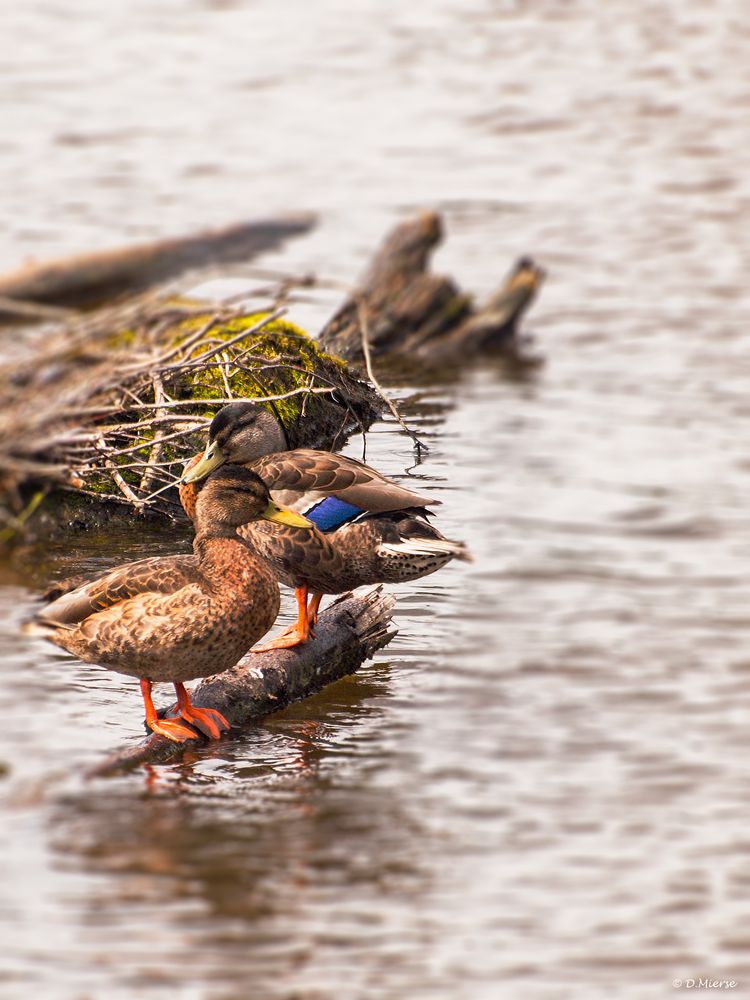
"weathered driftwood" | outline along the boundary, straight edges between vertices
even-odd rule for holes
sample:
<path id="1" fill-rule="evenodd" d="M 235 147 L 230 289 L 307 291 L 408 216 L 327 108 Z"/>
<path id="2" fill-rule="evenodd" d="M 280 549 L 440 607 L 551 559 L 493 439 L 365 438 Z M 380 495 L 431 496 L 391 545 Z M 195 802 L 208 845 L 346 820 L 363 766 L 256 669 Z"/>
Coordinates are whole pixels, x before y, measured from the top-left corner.
<path id="1" fill-rule="evenodd" d="M 309 231 L 315 220 L 313 215 L 300 214 L 276 219 L 254 221 L 206 231 L 187 237 L 167 239 L 95 253 L 88 253 L 53 261 L 28 263 L 12 273 L 0 277 L 0 296 L 10 301 L 0 303 L 0 316 L 34 315 L 28 303 L 52 303 L 58 305 L 84 305 L 155 285 L 192 269 L 247 260 L 277 247 L 286 239 Z"/>
<path id="2" fill-rule="evenodd" d="M 428 271 L 431 254 L 442 238 L 442 221 L 436 213 L 425 213 L 399 225 L 388 235 L 376 254 L 361 283 L 322 330 L 318 340 L 327 349 L 347 360 L 363 360 L 361 316 L 367 319 L 369 345 L 374 355 L 396 355 L 402 359 L 439 364 L 466 360 L 478 354 L 499 350 L 522 361 L 524 345 L 518 334 L 520 320 L 535 298 L 543 278 L 543 271 L 530 258 L 521 258 L 499 288 L 483 306 L 474 306 L 470 296 L 460 290 L 452 279 Z"/>
<path id="3" fill-rule="evenodd" d="M 238 665 L 226 672 L 203 681 L 194 691 L 192 699 L 197 706 L 217 709 L 222 712 L 233 727 L 241 727 L 281 709 L 292 703 L 317 692 L 327 685 L 355 671 L 379 649 L 385 646 L 396 633 L 390 618 L 395 599 L 376 588 L 361 596 L 346 595 L 321 613 L 316 630 L 316 636 L 301 647 L 247 655 Z M 92 770 L 92 776 L 109 775 L 147 763 L 161 763 L 178 759 L 185 751 L 205 742 L 204 736 L 178 745 L 159 735 L 152 735 L 135 744 L 115 752 Z"/>

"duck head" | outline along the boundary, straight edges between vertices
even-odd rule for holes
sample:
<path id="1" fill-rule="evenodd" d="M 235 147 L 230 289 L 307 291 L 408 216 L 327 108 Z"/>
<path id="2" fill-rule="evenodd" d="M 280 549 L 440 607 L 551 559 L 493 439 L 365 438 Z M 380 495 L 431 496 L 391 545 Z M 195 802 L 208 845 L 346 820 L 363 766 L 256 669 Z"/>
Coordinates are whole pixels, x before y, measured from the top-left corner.
<path id="1" fill-rule="evenodd" d="M 273 452 L 286 450 L 287 445 L 282 428 L 273 415 L 255 403 L 248 401 L 240 401 L 226 405 L 218 412 L 211 422 L 207 447 L 201 460 L 184 475 L 181 482 L 186 483 L 199 481 L 225 463 L 243 465 Z"/>
<path id="2" fill-rule="evenodd" d="M 225 464 L 210 475 L 197 497 L 195 518 L 197 530 L 202 533 L 208 532 L 218 536 L 233 535 L 236 529 L 244 524 L 261 519 L 297 528 L 313 528 L 312 523 L 300 515 L 281 507 L 273 501 L 265 484 L 257 475 L 241 466 Z"/>

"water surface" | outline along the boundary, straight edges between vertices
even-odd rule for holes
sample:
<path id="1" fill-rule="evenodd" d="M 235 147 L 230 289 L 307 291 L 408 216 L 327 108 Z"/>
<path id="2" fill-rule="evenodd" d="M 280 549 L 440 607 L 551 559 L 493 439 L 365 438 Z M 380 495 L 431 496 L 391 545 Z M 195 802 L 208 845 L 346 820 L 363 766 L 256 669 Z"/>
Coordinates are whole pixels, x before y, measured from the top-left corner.
<path id="1" fill-rule="evenodd" d="M 451 236 L 437 262 L 481 295 L 490 292 L 516 253 L 534 252 L 552 273 L 531 322 L 549 363 L 524 381 L 491 364 L 440 385 L 401 385 L 405 412 L 431 447 L 416 469 L 409 442 L 388 422 L 368 436 L 367 459 L 397 479 L 409 475 L 444 500 L 440 528 L 470 545 L 477 559 L 399 589 L 398 638 L 359 674 L 233 738 L 173 765 L 93 784 L 81 780 L 85 767 L 140 731 L 136 686 L 18 635 L 17 625 L 46 579 L 185 544 L 137 532 L 76 538 L 74 549 L 18 561 L 2 573 L 2 853 L 0 995 L 82 998 L 422 998 L 426 1000 L 660 998 L 673 995 L 673 979 L 728 976 L 750 994 L 750 781 L 750 590 L 748 293 L 750 187 L 748 17 L 737 3 L 510 3 L 445 0 L 411 10 L 400 4 L 167 3 L 69 9 L 54 0 L 9 10 L 2 165 L 7 268 L 25 256 L 72 252 L 290 208 L 320 211 L 320 228 L 263 263 L 349 280 L 388 225 L 418 205 L 443 209 Z M 318 329 L 337 300 L 333 292 L 301 306 L 295 318 Z"/>

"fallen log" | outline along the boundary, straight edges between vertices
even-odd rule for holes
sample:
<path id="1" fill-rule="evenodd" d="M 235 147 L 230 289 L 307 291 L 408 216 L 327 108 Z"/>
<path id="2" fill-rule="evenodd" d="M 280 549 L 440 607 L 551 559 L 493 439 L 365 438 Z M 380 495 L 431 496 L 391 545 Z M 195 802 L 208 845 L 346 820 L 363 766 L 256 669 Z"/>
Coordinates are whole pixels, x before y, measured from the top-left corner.
<path id="1" fill-rule="evenodd" d="M 428 269 L 431 252 L 443 238 L 442 218 L 435 212 L 425 212 L 396 226 L 376 252 L 361 282 L 322 330 L 318 339 L 325 349 L 349 360 L 361 360 L 363 355 L 361 344 L 360 309 L 364 306 L 369 329 L 369 344 L 374 355 L 398 350 L 406 334 L 423 328 L 430 322 L 438 333 L 442 322 L 450 326 L 468 314 L 469 300 L 451 279 L 430 273 Z"/>
<path id="2" fill-rule="evenodd" d="M 233 669 L 202 681 L 191 695 L 194 705 L 219 710 L 234 727 L 240 728 L 317 692 L 327 685 L 355 671 L 378 650 L 390 642 L 396 632 L 391 623 L 391 612 L 396 599 L 378 587 L 361 596 L 345 595 L 321 613 L 316 630 L 316 636 L 299 648 L 247 654 Z M 179 745 L 159 735 L 152 735 L 132 745 L 114 752 L 89 772 L 91 778 L 111 775 L 145 764 L 163 763 L 179 759 L 185 752 L 207 742 L 202 735 Z M 174 705 L 159 715 L 175 711 Z"/>
<path id="3" fill-rule="evenodd" d="M 461 290 L 451 278 L 429 272 L 430 256 L 442 238 L 443 230 L 442 220 L 437 213 L 428 212 L 400 224 L 386 237 L 358 286 L 322 330 L 318 339 L 324 348 L 346 359 L 359 362 L 364 360 L 362 318 L 364 310 L 369 348 L 374 355 L 386 355 L 422 366 L 426 363 L 440 365 L 464 361 L 481 354 L 500 351 L 515 361 L 539 361 L 526 353 L 526 342 L 520 335 L 520 321 L 538 294 L 544 271 L 528 257 L 521 258 L 495 293 L 481 306 L 474 305 L 471 296 Z"/>
<path id="4" fill-rule="evenodd" d="M 61 306 L 85 306 L 121 295 L 139 291 L 197 268 L 245 261 L 277 247 L 287 239 L 310 230 L 316 221 L 312 214 L 299 214 L 275 219 L 243 223 L 205 231 L 191 236 L 174 238 L 44 262 L 31 262 L 11 273 L 0 277 L 0 297 L 11 301 L 0 303 L 0 317 L 8 318 L 31 312 L 29 303 L 46 303 Z"/>

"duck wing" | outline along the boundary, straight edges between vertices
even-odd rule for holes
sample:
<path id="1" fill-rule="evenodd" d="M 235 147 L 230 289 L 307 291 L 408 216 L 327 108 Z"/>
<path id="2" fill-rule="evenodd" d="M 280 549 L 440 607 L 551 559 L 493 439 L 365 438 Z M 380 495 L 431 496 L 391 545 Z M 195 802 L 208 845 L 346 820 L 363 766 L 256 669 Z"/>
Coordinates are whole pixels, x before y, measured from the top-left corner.
<path id="1" fill-rule="evenodd" d="M 297 449 L 292 451 L 271 454 L 254 461 L 251 467 L 267 484 L 274 500 L 308 517 L 323 531 L 333 530 L 363 514 L 374 514 L 417 507 L 422 508 L 435 505 L 442 502 L 417 493 L 394 482 L 363 463 L 351 458 L 313 449 Z"/>
<path id="2" fill-rule="evenodd" d="M 194 555 L 177 555 L 169 557 L 152 557 L 126 564 L 101 577 L 59 597 L 36 615 L 36 621 L 41 624 L 71 626 L 79 624 L 91 615 L 129 599 L 148 594 L 173 594 L 191 584 L 198 583 L 197 561 Z"/>
<path id="3" fill-rule="evenodd" d="M 79 623 L 69 626 L 73 632 L 63 631 L 58 643 L 84 660 L 110 662 L 115 658 L 123 665 L 137 666 L 139 662 L 150 663 L 154 655 L 161 656 L 165 649 L 171 649 L 176 658 L 179 649 L 194 640 L 205 639 L 208 628 L 213 625 L 211 618 L 211 596 L 196 582 L 183 581 L 174 591 L 158 591 L 153 589 L 130 596 L 97 610 Z M 195 658 L 197 650 L 193 649 L 191 656 Z"/>

